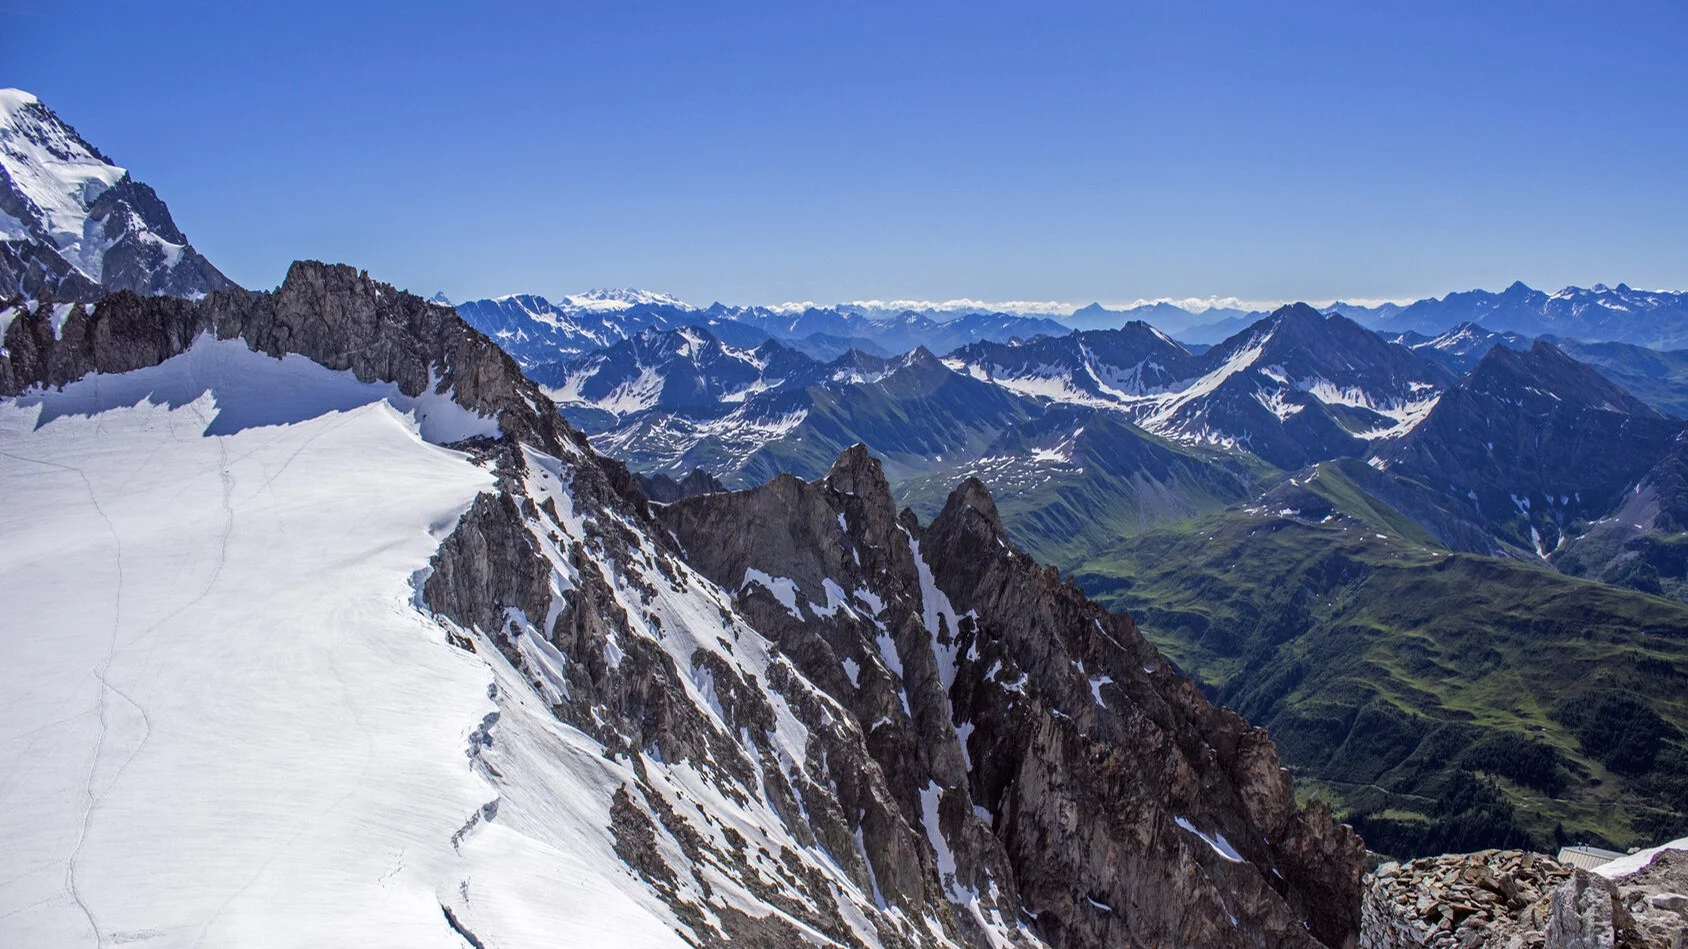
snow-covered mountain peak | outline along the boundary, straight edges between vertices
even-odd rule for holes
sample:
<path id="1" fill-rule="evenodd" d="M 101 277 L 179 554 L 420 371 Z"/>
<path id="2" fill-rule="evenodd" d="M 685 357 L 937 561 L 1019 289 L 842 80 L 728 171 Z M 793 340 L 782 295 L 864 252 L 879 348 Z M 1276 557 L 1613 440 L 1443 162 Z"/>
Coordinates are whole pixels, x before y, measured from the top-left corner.
<path id="1" fill-rule="evenodd" d="M 612 311 L 628 309 L 635 306 L 670 306 L 685 309 L 693 309 L 688 304 L 674 296 L 662 293 L 630 288 L 596 288 L 581 293 L 565 295 L 561 302 L 563 306 L 581 311 Z"/>
<path id="2" fill-rule="evenodd" d="M 13 205 L 7 218 L 0 218 L 7 240 L 19 240 L 31 236 L 28 224 L 33 223 L 75 267 L 94 281 L 100 280 L 105 248 L 89 218 L 98 198 L 128 175 L 126 170 L 109 162 L 32 95 L 13 89 L 0 102 L 0 164 L 22 202 L 0 203 Z"/>
<path id="3" fill-rule="evenodd" d="M 933 365 L 941 363 L 937 357 L 928 349 L 924 346 L 917 346 L 901 358 L 900 363 L 907 366 L 924 365 Z"/>
<path id="4" fill-rule="evenodd" d="M 0 122 L 9 122 L 12 113 L 25 106 L 38 103 L 38 99 L 32 94 L 17 88 L 0 88 Z"/>
<path id="5" fill-rule="evenodd" d="M 15 89 L 0 90 L 0 270 L 0 293 L 36 296 L 45 291 L 59 298 L 92 299 L 102 288 L 190 296 L 235 286 L 193 250 L 157 195 L 107 158 L 32 94 Z"/>

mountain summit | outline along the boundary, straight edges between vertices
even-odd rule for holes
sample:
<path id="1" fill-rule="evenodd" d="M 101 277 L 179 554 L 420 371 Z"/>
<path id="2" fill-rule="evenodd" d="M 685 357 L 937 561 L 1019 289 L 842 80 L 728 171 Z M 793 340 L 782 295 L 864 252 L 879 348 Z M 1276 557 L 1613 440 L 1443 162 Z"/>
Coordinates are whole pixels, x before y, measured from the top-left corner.
<path id="1" fill-rule="evenodd" d="M 0 89 L 0 294 L 51 295 L 62 300 L 91 300 L 108 290 L 128 290 L 145 295 L 197 296 L 236 286 L 192 247 L 154 191 L 114 164 L 34 96 L 18 89 Z"/>

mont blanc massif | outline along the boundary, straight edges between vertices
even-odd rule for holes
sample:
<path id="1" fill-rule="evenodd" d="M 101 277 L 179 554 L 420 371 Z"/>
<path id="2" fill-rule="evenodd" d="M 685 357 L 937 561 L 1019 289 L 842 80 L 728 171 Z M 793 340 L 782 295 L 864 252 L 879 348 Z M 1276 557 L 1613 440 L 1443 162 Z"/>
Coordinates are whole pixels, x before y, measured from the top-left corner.
<path id="1" fill-rule="evenodd" d="M 297 261 L 276 289 L 242 289 L 192 246 L 161 198 L 27 92 L 0 91 L 0 587 L 0 943 L 9 946 L 591 946 L 1106 947 L 1683 946 L 1688 929 L 1688 524 L 1688 294 L 1610 286 L 1456 292 L 1407 304 L 997 312 L 975 305 L 696 306 L 643 290 L 453 301 L 405 292 L 352 265 Z"/>

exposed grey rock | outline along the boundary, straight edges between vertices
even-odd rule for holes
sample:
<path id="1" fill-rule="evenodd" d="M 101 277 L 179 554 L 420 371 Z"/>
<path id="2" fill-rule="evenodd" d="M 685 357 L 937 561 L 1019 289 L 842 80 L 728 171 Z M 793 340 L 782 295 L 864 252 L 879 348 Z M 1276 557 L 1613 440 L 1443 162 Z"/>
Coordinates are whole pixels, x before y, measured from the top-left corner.
<path id="1" fill-rule="evenodd" d="M 1554 893 L 1552 900 L 1552 913 L 1546 932 L 1546 949 L 1615 949 L 1619 944 L 1619 930 L 1627 924 L 1627 915 L 1619 902 L 1616 888 L 1602 877 L 1577 867 L 1571 878 Z"/>
<path id="2" fill-rule="evenodd" d="M 1641 869 L 1613 881 L 1619 894 L 1618 904 L 1628 916 L 1634 945 L 1667 949 L 1681 949 L 1688 944 L 1688 894 L 1688 859 L 1688 853 L 1680 850 L 1664 850 Z"/>
<path id="3" fill-rule="evenodd" d="M 695 567 L 739 596 L 739 607 L 796 665 L 865 723 L 869 748 L 911 824 L 936 794 L 939 832 L 953 855 L 957 888 L 1017 895 L 1036 933 L 1052 946 L 1352 944 L 1363 851 L 1350 830 L 1335 824 L 1320 804 L 1298 810 L 1268 737 L 1228 712 L 1213 708 L 1144 641 L 1128 617 L 1111 615 L 1008 544 L 988 491 L 975 480 L 957 489 L 940 517 L 924 530 L 907 511 L 898 518 L 880 465 L 859 445 L 843 454 L 826 477 L 809 483 L 784 475 L 755 490 L 687 499 L 660 510 Z M 752 571 L 792 580 L 798 592 L 795 613 L 752 577 Z M 952 605 L 942 613 L 925 603 L 921 571 L 927 568 Z M 1201 834 L 1241 851 L 1234 861 Z"/>
<path id="4" fill-rule="evenodd" d="M 1521 851 L 1486 850 L 1475 853 L 1424 858 L 1405 864 L 1385 863 L 1366 877 L 1359 943 L 1362 949 L 1406 949 L 1410 947 L 1444 947 L 1514 949 L 1543 946 L 1555 889 L 1570 876 L 1571 869 L 1544 855 Z"/>
<path id="5" fill-rule="evenodd" d="M 648 499 L 655 502 L 668 503 L 703 494 L 719 492 L 726 490 L 720 481 L 701 468 L 696 468 L 680 481 L 661 473 L 651 476 L 640 475 L 638 479 L 641 489 Z"/>

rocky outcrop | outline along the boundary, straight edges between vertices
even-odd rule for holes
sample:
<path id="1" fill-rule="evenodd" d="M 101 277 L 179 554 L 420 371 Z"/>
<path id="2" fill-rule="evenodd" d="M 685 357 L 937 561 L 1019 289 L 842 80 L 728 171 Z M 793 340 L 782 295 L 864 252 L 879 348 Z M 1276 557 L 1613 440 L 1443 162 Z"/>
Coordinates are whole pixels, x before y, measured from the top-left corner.
<path id="1" fill-rule="evenodd" d="M 1544 931 L 1552 915 L 1555 891 L 1570 878 L 1573 869 L 1544 855 L 1520 851 L 1485 851 L 1479 853 L 1419 859 L 1406 864 L 1386 863 L 1367 877 L 1361 924 L 1360 949 L 1405 949 L 1409 947 L 1539 947 L 1547 944 Z"/>
<path id="2" fill-rule="evenodd" d="M 1545 934 L 1545 945 L 1550 949 L 1616 949 L 1620 946 L 1637 946 L 1633 934 L 1633 922 L 1625 910 L 1615 887 L 1608 880 L 1579 868 L 1573 870 L 1571 878 L 1559 887 L 1552 896 L 1552 912 Z"/>
<path id="3" fill-rule="evenodd" d="M 428 391 L 449 392 L 458 403 L 476 413 L 497 418 L 502 431 L 512 439 L 557 452 L 564 441 L 583 444 L 585 439 L 569 429 L 509 356 L 455 316 L 452 310 L 380 283 L 352 267 L 303 260 L 292 265 L 281 288 L 266 294 L 235 290 L 210 294 L 203 302 L 119 292 L 90 305 L 76 304 L 56 320 L 51 306 L 20 307 L 2 342 L 9 357 L 0 362 L 0 394 L 14 395 L 36 385 L 61 386 L 91 373 L 119 373 L 154 365 L 187 350 L 200 335 L 242 340 L 252 349 L 276 357 L 295 353 L 335 370 L 348 370 L 362 382 L 394 382 L 406 396 L 417 397 Z M 636 497 L 632 479 L 621 471 L 618 489 Z"/>
<path id="4" fill-rule="evenodd" d="M 89 218 L 98 224 L 100 235 L 107 246 L 102 257 L 99 281 L 103 293 L 124 290 L 144 295 L 164 295 L 197 298 L 214 291 L 237 289 L 237 285 L 200 254 L 176 225 L 164 203 L 151 187 L 126 175 L 117 184 L 100 195 L 89 209 Z"/>
<path id="5" fill-rule="evenodd" d="M 969 721 L 975 785 L 1014 857 L 1020 886 L 1033 911 L 1048 906 L 1069 945 L 1112 945 L 1128 938 L 1148 944 L 1300 944 L 1308 932 L 1327 945 L 1346 945 L 1354 938 L 1363 849 L 1357 837 L 1316 802 L 1300 810 L 1268 736 L 1232 713 L 1212 706 L 1190 682 L 1170 669 L 1127 616 L 1115 616 L 1089 602 L 1075 586 L 1011 548 L 984 485 L 970 480 L 955 492 L 921 540 L 932 558 L 936 584 L 972 622 L 973 648 L 963 655 L 954 694 L 958 721 Z M 1093 914 L 1076 897 L 1079 890 L 1115 911 Z M 1108 814 L 1107 821 L 1079 822 L 1077 814 Z M 1196 919 L 1182 911 L 1193 905 L 1206 910 Z"/>
<path id="6" fill-rule="evenodd" d="M 1658 854 L 1641 869 L 1609 881 L 1602 879 L 1610 889 L 1616 945 L 1641 949 L 1685 949 L 1688 945 L 1688 850 L 1668 849 Z M 1578 929 L 1587 930 L 1592 928 L 1582 924 Z"/>
<path id="7" fill-rule="evenodd" d="M 1688 852 L 1665 851 L 1639 871 L 1613 880 L 1533 852 L 1491 851 L 1419 859 L 1406 864 L 1386 863 L 1367 877 L 1362 910 L 1360 949 L 1476 949 L 1680 949 L 1688 944 L 1688 886 Z"/>
<path id="8" fill-rule="evenodd" d="M 0 241 L 0 292 L 20 295 L 26 299 L 47 301 L 58 299 L 73 301 L 96 299 L 105 292 L 100 286 L 76 270 L 54 248 L 32 241 Z M 4 207 L 0 204 L 0 213 L 4 213 Z"/>
<path id="9" fill-rule="evenodd" d="M 695 468 L 680 481 L 661 473 L 649 476 L 639 474 L 638 478 L 641 489 L 649 500 L 661 503 L 668 503 L 703 494 L 725 491 L 725 487 L 720 481 L 701 468 Z"/>
<path id="10" fill-rule="evenodd" d="M 695 567 L 738 596 L 738 607 L 803 673 L 862 721 L 871 751 L 911 824 L 924 819 L 953 901 L 964 905 L 987 893 L 1016 899 L 1030 929 L 1051 946 L 1353 944 L 1363 852 L 1358 839 L 1317 804 L 1298 809 L 1269 738 L 1227 711 L 1214 708 L 1143 639 L 1129 617 L 1111 615 L 1009 544 L 987 490 L 976 480 L 959 487 L 932 525 L 922 528 L 908 511 L 898 516 L 879 464 L 860 445 L 844 453 L 826 477 L 808 483 L 786 475 L 751 491 L 687 499 L 659 511 Z"/>

